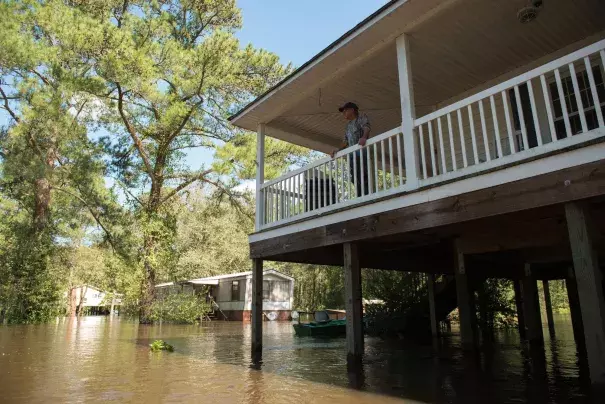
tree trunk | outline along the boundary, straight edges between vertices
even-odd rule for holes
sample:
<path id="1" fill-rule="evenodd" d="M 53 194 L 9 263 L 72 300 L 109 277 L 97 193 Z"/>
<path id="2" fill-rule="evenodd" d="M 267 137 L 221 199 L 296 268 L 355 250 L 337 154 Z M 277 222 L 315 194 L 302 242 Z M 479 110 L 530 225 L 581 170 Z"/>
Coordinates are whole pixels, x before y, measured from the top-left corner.
<path id="1" fill-rule="evenodd" d="M 82 316 L 83 309 L 83 305 L 87 291 L 88 286 L 84 286 L 84 287 L 80 289 L 80 297 L 77 310 L 77 316 L 80 317 Z"/>
<path id="2" fill-rule="evenodd" d="M 34 197 L 35 199 L 33 223 L 35 232 L 39 233 L 45 229 L 49 223 L 51 196 L 51 189 L 50 182 L 45 178 L 39 178 L 34 181 Z"/>
<path id="3" fill-rule="evenodd" d="M 153 260 L 155 253 L 155 241 L 153 235 L 149 234 L 145 236 L 144 245 L 144 252 L 145 256 L 144 261 L 144 272 L 145 276 L 141 288 L 141 300 L 139 320 L 140 324 L 148 324 L 152 323 L 151 314 L 152 305 L 155 298 L 155 279 L 156 273 Z"/>
<path id="4" fill-rule="evenodd" d="M 77 308 L 76 299 L 76 289 L 75 287 L 71 287 L 69 291 L 68 299 L 69 301 L 69 308 L 68 314 L 71 318 L 76 316 L 76 306 Z"/>
<path id="5" fill-rule="evenodd" d="M 148 324 L 152 323 L 151 314 L 152 305 L 155 298 L 155 289 L 157 245 L 156 231 L 147 227 L 145 230 L 144 243 L 144 277 L 141 289 L 141 301 L 139 317 L 140 324 Z M 165 156 L 158 155 L 148 202 L 147 207 L 147 221 L 155 221 L 161 205 L 161 193 L 163 185 L 162 176 Z"/>

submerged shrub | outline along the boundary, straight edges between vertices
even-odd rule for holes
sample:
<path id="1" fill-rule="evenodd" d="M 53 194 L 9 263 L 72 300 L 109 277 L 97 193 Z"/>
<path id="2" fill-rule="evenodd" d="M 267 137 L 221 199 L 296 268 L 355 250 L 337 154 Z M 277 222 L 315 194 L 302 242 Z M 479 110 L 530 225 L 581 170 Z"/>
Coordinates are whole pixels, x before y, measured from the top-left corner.
<path id="1" fill-rule="evenodd" d="M 150 345 L 150 350 L 154 352 L 166 350 L 165 351 L 173 352 L 175 348 L 171 345 L 162 340 L 156 340 L 151 344 Z"/>
<path id="2" fill-rule="evenodd" d="M 152 303 L 151 314 L 151 320 L 154 322 L 164 322 L 180 324 L 193 324 L 202 319 L 211 311 L 210 304 L 206 303 L 203 297 L 190 294 L 180 293 L 166 295 L 157 299 Z"/>

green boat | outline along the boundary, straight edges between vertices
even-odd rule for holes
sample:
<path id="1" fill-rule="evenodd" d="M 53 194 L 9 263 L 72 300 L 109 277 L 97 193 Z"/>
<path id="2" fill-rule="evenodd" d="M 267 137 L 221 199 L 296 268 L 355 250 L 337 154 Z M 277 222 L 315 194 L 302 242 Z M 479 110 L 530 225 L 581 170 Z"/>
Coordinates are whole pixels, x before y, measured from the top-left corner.
<path id="1" fill-rule="evenodd" d="M 298 324 L 293 324 L 295 332 L 297 336 L 331 337 L 345 336 L 346 332 L 346 319 L 334 320 L 330 319 L 328 313 L 325 311 L 319 311 L 314 313 L 314 321 L 307 323 L 300 323 L 300 316 Z"/>

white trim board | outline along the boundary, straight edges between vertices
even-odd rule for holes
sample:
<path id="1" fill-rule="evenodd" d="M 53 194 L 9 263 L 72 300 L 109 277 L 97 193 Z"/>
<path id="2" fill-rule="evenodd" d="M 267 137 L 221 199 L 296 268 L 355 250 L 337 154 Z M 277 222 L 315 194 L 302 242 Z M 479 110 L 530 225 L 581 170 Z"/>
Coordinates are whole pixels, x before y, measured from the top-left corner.
<path id="1" fill-rule="evenodd" d="M 599 143 L 593 145 L 554 155 L 496 171 L 439 186 L 418 192 L 414 192 L 390 199 L 311 219 L 287 226 L 250 235 L 248 242 L 252 243 L 333 224 L 389 211 L 471 192 L 499 185 L 530 178 L 557 171 L 602 160 L 605 158 L 605 143 Z M 603 132 L 603 128 L 597 131 Z"/>

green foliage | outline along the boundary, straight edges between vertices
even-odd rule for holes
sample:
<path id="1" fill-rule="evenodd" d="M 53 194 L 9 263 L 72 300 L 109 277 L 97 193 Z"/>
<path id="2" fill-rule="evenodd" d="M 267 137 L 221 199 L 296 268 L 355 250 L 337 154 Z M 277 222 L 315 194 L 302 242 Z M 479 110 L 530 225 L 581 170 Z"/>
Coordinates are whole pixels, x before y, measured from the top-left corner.
<path id="1" fill-rule="evenodd" d="M 177 209 L 178 214 L 176 245 L 178 260 L 176 264 L 160 274 L 161 278 L 168 280 L 182 280 L 215 275 L 225 273 L 247 271 L 250 265 L 248 239 L 248 235 L 253 229 L 253 206 L 246 204 L 234 206 L 226 202 L 221 202 L 203 193 L 202 189 L 196 189 L 182 197 Z"/>
<path id="2" fill-rule="evenodd" d="M 265 264 L 267 268 L 273 268 L 283 273 L 295 278 L 294 293 L 294 306 L 297 310 L 306 311 L 312 311 L 326 309 L 344 309 L 344 273 L 342 267 L 334 267 L 298 264 L 274 262 L 269 262 Z"/>
<path id="3" fill-rule="evenodd" d="M 549 287 L 551 302 L 552 309 L 554 313 L 569 313 L 569 304 L 566 285 L 564 280 L 550 280 L 549 283 Z M 542 282 L 538 282 L 538 288 L 540 299 L 541 304 L 544 308 L 544 290 Z"/>
<path id="4" fill-rule="evenodd" d="M 173 352 L 175 348 L 171 345 L 162 340 L 156 340 L 151 344 L 149 345 L 152 352 L 166 351 Z"/>
<path id="5" fill-rule="evenodd" d="M 203 297 L 192 294 L 182 293 L 172 293 L 158 298 L 153 302 L 151 310 L 151 320 L 154 322 L 164 322 L 180 324 L 193 324 L 202 319 L 205 315 L 211 311 L 210 305 L 206 303 Z"/>
<path id="6" fill-rule="evenodd" d="M 224 175 L 228 175 L 239 180 L 250 180 L 255 178 L 257 165 L 256 156 L 256 135 L 251 133 L 237 133 L 230 142 L 224 144 L 216 150 L 213 166 L 216 171 Z M 273 138 L 265 137 L 265 179 L 269 180 L 278 177 L 294 166 L 301 167 L 318 157 L 320 153 Z"/>

